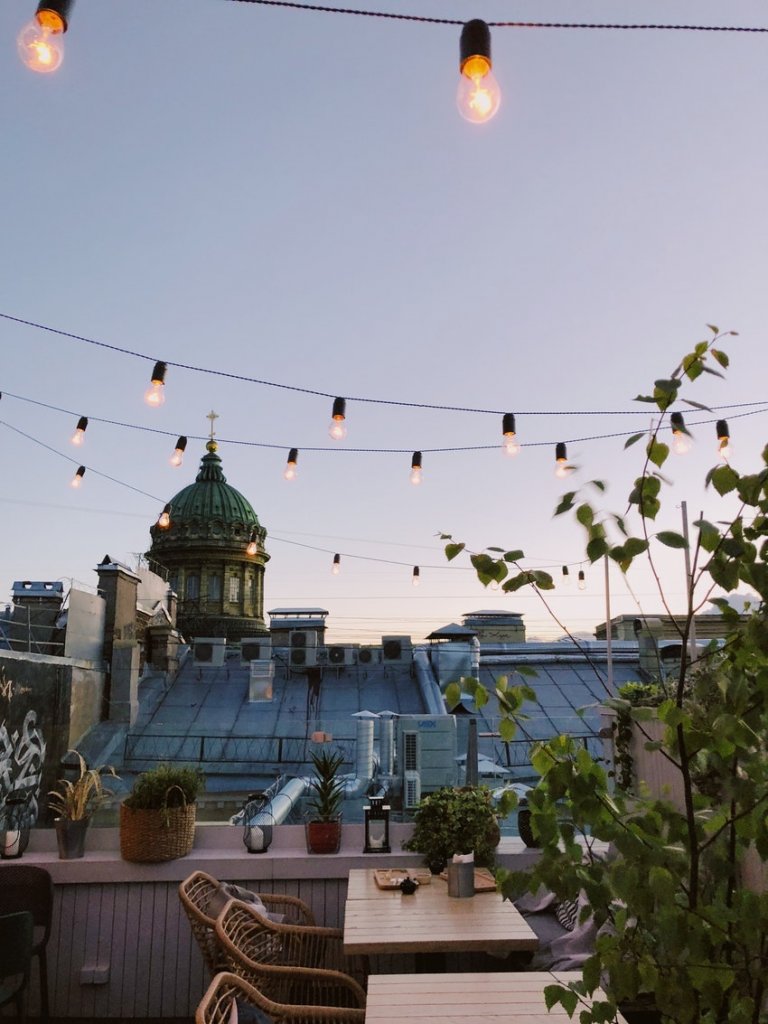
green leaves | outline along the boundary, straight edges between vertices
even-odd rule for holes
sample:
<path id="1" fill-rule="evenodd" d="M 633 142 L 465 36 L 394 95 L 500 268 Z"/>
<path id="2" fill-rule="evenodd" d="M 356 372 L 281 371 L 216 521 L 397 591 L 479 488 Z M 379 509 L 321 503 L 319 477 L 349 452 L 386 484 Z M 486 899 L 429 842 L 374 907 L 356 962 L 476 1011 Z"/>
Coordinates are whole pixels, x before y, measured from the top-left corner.
<path id="1" fill-rule="evenodd" d="M 659 542 L 668 547 L 678 549 L 686 549 L 689 545 L 683 536 L 673 531 L 662 531 L 656 534 L 656 538 Z"/>
<path id="2" fill-rule="evenodd" d="M 638 511 L 643 518 L 655 519 L 661 506 L 658 497 L 660 489 L 660 481 L 655 475 L 638 477 L 629 496 L 629 502 L 638 506 Z"/>
<path id="3" fill-rule="evenodd" d="M 639 441 L 646 436 L 646 432 L 644 431 L 630 436 L 625 442 L 624 446 L 625 450 L 635 444 Z"/>
<path id="4" fill-rule="evenodd" d="M 461 543 L 452 543 L 445 546 L 445 554 L 448 561 L 451 561 L 459 555 L 465 548 L 465 544 Z"/>
<path id="5" fill-rule="evenodd" d="M 714 468 L 706 475 L 706 485 L 712 484 L 718 493 L 722 496 L 734 490 L 739 482 L 739 475 L 728 465 L 723 465 Z"/>
<path id="6" fill-rule="evenodd" d="M 646 449 L 649 460 L 660 469 L 668 457 L 670 452 L 669 446 L 659 441 L 654 434 L 649 442 Z"/>
<path id="7" fill-rule="evenodd" d="M 555 510 L 555 516 L 560 515 L 568 511 L 574 507 L 576 492 L 571 490 L 562 496 L 558 505 Z"/>

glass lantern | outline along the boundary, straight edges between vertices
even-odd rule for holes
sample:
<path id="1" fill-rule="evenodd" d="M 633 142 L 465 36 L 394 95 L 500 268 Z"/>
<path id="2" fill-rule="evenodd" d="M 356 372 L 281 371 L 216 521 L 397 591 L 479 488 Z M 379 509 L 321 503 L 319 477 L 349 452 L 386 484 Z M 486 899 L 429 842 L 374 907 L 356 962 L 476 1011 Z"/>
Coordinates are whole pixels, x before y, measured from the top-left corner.
<path id="1" fill-rule="evenodd" d="M 387 853 L 391 852 L 389 836 L 389 824 L 390 806 L 384 804 L 384 797 L 370 797 L 370 805 L 364 807 L 365 821 L 365 840 L 364 853 Z"/>
<path id="2" fill-rule="evenodd" d="M 256 794 L 250 794 L 243 807 L 243 841 L 247 851 L 251 853 L 263 853 L 267 851 L 273 839 L 274 817 L 265 809 L 267 803 L 263 796 Z"/>

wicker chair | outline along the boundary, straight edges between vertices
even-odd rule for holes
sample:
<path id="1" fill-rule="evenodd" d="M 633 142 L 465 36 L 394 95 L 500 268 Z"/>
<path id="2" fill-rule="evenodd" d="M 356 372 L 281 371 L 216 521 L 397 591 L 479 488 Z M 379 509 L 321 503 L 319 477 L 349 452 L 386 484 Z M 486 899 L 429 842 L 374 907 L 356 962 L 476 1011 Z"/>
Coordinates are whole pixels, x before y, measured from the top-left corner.
<path id="1" fill-rule="evenodd" d="M 227 903 L 216 921 L 216 935 L 219 947 L 228 964 L 228 970 L 242 977 L 266 997 L 276 1002 L 297 1005 L 319 1005 L 355 1008 L 365 1008 L 365 990 L 352 977 L 336 970 L 300 965 L 299 961 L 308 954 L 310 959 L 322 957 L 322 943 L 317 935 L 313 936 L 311 944 L 302 946 L 294 935 L 299 929 L 277 925 L 275 931 L 264 926 L 264 920 L 252 906 L 234 899 Z M 307 932 L 328 933 L 333 929 L 302 929 L 301 939 L 305 938 Z"/>
<path id="2" fill-rule="evenodd" d="M 240 1002 L 241 1007 L 254 1008 L 266 1015 L 275 1024 L 364 1024 L 365 1010 L 357 1008 L 340 1008 L 321 1006 L 298 1006 L 277 1003 L 268 999 L 246 981 L 231 973 L 224 972 L 216 975 L 198 1006 L 195 1017 L 196 1024 L 232 1024 L 232 1006 L 235 999 Z"/>
<path id="3" fill-rule="evenodd" d="M 235 908 L 228 906 L 223 909 L 229 911 L 226 931 L 232 943 L 247 955 L 250 960 L 258 964 L 331 970 L 354 976 L 365 984 L 367 977 L 367 958 L 346 957 L 343 950 L 343 930 L 339 928 L 298 926 L 287 923 L 278 924 L 261 915 L 249 904 L 234 899 Z"/>
<path id="4" fill-rule="evenodd" d="M 220 894 L 220 881 L 201 871 L 195 871 L 179 885 L 179 895 L 181 903 L 190 921 L 193 933 L 211 976 L 226 968 L 226 963 L 218 947 L 215 932 L 216 915 L 207 913 L 214 897 Z M 269 909 L 282 914 L 295 926 L 315 926 L 315 920 L 311 910 L 302 900 L 287 895 L 259 893 L 260 898 Z"/>

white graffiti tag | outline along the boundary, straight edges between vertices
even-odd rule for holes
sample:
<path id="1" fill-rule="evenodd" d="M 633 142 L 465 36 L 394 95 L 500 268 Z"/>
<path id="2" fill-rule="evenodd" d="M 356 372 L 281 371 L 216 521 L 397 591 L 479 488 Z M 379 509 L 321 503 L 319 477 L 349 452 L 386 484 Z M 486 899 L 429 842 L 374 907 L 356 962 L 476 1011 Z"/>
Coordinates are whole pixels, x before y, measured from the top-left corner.
<path id="1" fill-rule="evenodd" d="M 41 730 L 37 726 L 37 716 L 35 711 L 30 710 L 26 714 L 21 731 L 9 732 L 5 722 L 0 723 L 0 808 L 4 804 L 6 797 L 11 793 L 18 793 L 27 797 L 27 808 L 31 824 L 36 820 L 38 812 L 38 800 L 45 757 L 46 743 Z"/>

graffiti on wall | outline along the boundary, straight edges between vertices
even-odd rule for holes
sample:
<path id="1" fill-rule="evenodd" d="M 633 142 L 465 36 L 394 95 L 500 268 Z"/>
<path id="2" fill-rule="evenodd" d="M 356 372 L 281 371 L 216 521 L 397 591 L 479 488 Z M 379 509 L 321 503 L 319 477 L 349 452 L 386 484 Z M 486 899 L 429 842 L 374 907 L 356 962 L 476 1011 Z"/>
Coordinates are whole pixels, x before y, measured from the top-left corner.
<path id="1" fill-rule="evenodd" d="M 27 710 L 20 729 L 9 727 L 7 718 L 0 721 L 0 813 L 9 795 L 21 796 L 26 799 L 26 816 L 30 825 L 36 821 L 38 814 L 38 805 L 46 748 L 44 736 L 37 724 L 37 713 L 33 710 Z M 0 695 L 6 708 L 10 710 L 11 701 L 23 692 L 29 692 L 27 687 L 17 687 L 0 669 Z"/>

